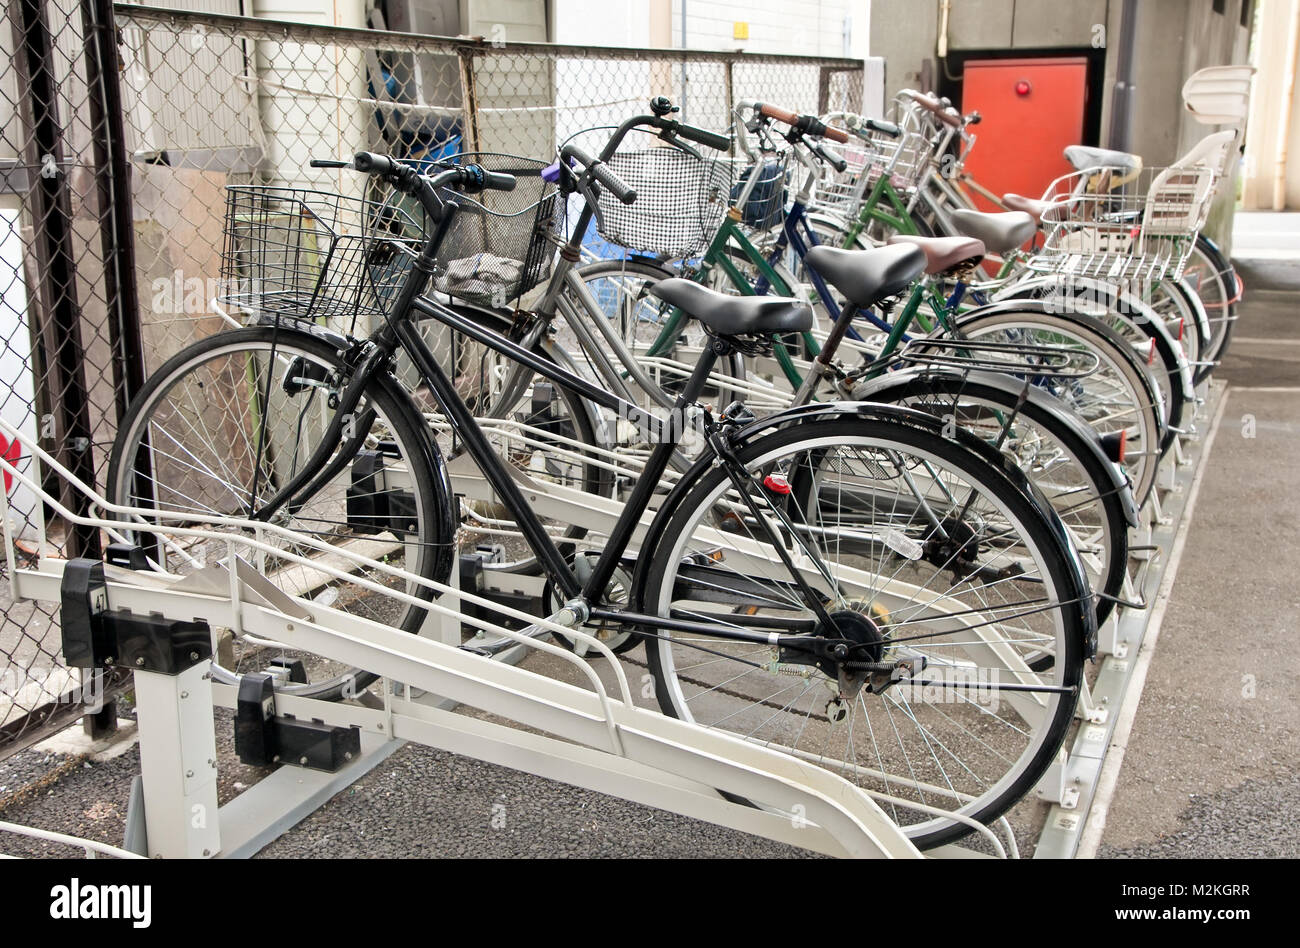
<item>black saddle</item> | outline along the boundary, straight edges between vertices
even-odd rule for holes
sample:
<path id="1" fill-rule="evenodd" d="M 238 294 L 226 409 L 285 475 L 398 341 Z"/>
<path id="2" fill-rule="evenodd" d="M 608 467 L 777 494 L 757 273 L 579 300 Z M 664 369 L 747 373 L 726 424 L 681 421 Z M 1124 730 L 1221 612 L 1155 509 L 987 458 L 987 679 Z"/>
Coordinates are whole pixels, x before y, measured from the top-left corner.
<path id="1" fill-rule="evenodd" d="M 794 299 L 762 296 L 735 296 L 716 292 L 687 279 L 671 278 L 652 285 L 649 291 L 654 295 L 679 308 L 688 315 L 698 320 L 714 334 L 722 336 L 736 336 L 808 331 L 813 326 L 813 312 L 809 306 Z"/>
<path id="2" fill-rule="evenodd" d="M 926 271 L 928 257 L 921 248 L 912 244 L 897 244 L 866 250 L 845 250 L 822 245 L 811 248 L 804 261 L 836 288 L 851 302 L 863 309 L 869 308 L 884 300 L 902 293 Z"/>

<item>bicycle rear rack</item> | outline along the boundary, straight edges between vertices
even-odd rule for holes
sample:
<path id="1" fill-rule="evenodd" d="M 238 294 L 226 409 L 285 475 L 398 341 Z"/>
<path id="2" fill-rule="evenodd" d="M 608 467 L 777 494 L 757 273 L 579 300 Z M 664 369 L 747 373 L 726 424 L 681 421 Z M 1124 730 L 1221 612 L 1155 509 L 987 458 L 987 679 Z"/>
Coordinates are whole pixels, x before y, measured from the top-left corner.
<path id="1" fill-rule="evenodd" d="M 865 791 L 808 760 L 636 706 L 621 666 L 601 641 L 552 617 L 542 619 L 451 585 L 429 581 L 360 554 L 269 524 L 220 518 L 196 527 L 159 513 L 110 504 L 35 445 L 27 458 L 0 465 L 66 521 L 102 530 L 114 541 L 147 532 L 165 544 L 192 538 L 225 548 L 225 558 L 186 576 L 43 556 L 33 568 L 17 558 L 6 503 L 4 540 L 14 597 L 65 603 L 69 597 L 84 607 L 83 626 L 64 633 L 88 641 L 108 614 L 153 637 L 133 661 L 142 771 L 128 818 L 129 849 L 153 857 L 250 856 L 409 740 L 605 793 L 834 856 L 916 858 L 919 852 L 872 798 L 966 823 L 1001 856 L 1007 851 L 991 830 L 959 814 Z M 179 626 L 227 629 L 375 672 L 384 678 L 381 707 L 367 707 L 268 691 L 271 716 L 309 722 L 349 749 L 350 758 L 334 773 L 287 764 L 222 807 L 217 806 L 213 705 L 241 710 L 250 675 L 231 685 L 213 679 L 205 648 L 176 649 Z M 380 595 L 422 606 L 440 619 L 440 635 L 412 635 L 282 591 L 246 564 L 259 557 L 306 565 Z M 462 622 L 571 664 L 588 687 L 578 687 L 481 655 L 460 645 Z M 77 516 L 41 488 L 43 467 L 86 496 L 103 516 Z M 612 694 L 587 659 L 535 636 L 541 630 L 561 633 L 606 657 L 615 680 Z M 355 574 L 362 568 L 436 592 L 432 603 Z M 526 623 L 517 631 L 464 613 L 467 603 Z M 279 538 L 331 554 L 328 561 L 277 548 L 267 540 Z M 463 705 L 545 733 L 537 734 L 455 712 Z M 176 659 L 171 666 L 156 657 L 164 653 Z"/>
<path id="2" fill-rule="evenodd" d="M 1080 379 L 1095 373 L 1101 362 L 1095 352 L 1059 346 L 1041 346 L 991 341 L 918 338 L 908 342 L 894 358 L 904 363 L 980 370 L 1022 376 Z"/>

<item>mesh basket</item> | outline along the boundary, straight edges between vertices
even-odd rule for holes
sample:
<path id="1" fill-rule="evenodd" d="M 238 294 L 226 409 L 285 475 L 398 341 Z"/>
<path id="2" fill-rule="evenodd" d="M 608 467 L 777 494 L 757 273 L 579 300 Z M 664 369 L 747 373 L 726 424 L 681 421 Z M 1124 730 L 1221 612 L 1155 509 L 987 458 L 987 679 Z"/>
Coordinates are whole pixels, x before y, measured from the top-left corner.
<path id="1" fill-rule="evenodd" d="M 728 158 L 699 158 L 658 142 L 653 136 L 630 134 L 606 165 L 638 193 L 635 203 L 626 206 L 603 189 L 599 199 L 599 234 L 607 240 L 631 250 L 674 259 L 694 257 L 704 251 L 712 240 L 727 209 L 732 167 Z"/>
<path id="2" fill-rule="evenodd" d="M 383 313 L 409 272 L 414 253 L 424 233 L 423 218 L 390 203 L 303 188 L 253 185 L 228 187 L 219 301 L 247 312 L 311 319 Z"/>
<path id="3" fill-rule="evenodd" d="M 1066 175 L 1054 181 L 1043 198 L 1051 202 L 1041 218 L 1047 234 L 1042 249 L 1029 263 L 1036 271 L 1115 280 L 1179 278 L 1205 220 L 1218 178 L 1213 169 L 1204 165 L 1158 169 L 1144 169 L 1138 176 L 1125 178 L 1109 169 L 1091 169 Z"/>
<path id="4" fill-rule="evenodd" d="M 828 166 L 818 186 L 818 201 L 820 205 L 848 217 L 855 216 L 861 203 L 883 175 L 887 175 L 892 186 L 901 194 L 914 190 L 923 178 L 930 162 L 932 147 L 917 120 L 903 112 L 900 122 L 901 134 L 895 137 L 863 127 L 856 116 L 840 113 L 828 118 L 828 124 L 848 130 L 851 134 L 850 142 L 836 148 L 848 164 L 844 172 L 837 172 Z"/>
<path id="5" fill-rule="evenodd" d="M 750 165 L 741 172 L 730 192 L 731 203 L 734 207 L 748 189 L 749 193 L 741 210 L 742 222 L 747 226 L 759 231 L 766 231 L 782 225 L 787 195 L 788 171 L 785 156 L 778 158 L 764 158 L 761 163 Z M 758 177 L 750 190 L 748 181 L 756 172 Z"/>
<path id="6" fill-rule="evenodd" d="M 555 228 L 560 207 L 555 187 L 540 176 L 547 162 L 504 154 L 464 153 L 449 160 L 457 164 L 479 164 L 487 170 L 512 174 L 517 179 L 514 191 L 486 191 L 472 197 L 450 190 L 443 196 L 460 204 L 460 210 L 438 252 L 440 266 L 435 287 L 459 299 L 490 306 L 504 306 L 548 278 L 555 253 L 550 237 Z"/>

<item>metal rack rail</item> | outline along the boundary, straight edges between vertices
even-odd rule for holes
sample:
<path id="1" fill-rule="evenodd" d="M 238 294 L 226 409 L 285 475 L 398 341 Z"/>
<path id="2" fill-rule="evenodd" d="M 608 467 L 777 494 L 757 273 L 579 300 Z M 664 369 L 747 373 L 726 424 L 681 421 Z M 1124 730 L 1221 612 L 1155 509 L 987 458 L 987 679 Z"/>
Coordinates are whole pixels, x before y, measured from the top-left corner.
<path id="1" fill-rule="evenodd" d="M 32 569 L 18 560 L 6 517 L 5 544 L 15 596 L 63 603 L 66 639 L 87 650 L 82 663 L 104 664 L 103 637 L 118 629 L 112 660 L 133 669 L 143 771 L 128 814 L 128 850 L 155 857 L 249 856 L 393 752 L 404 741 L 412 741 L 613 795 L 834 856 L 917 858 L 920 854 L 876 800 L 966 822 L 1000 856 L 1008 850 L 991 830 L 961 815 L 862 790 L 831 771 L 789 754 L 634 705 L 623 671 L 604 643 L 567 623 L 562 612 L 544 619 L 301 535 L 291 535 L 299 547 L 329 549 L 330 564 L 278 548 L 266 541 L 288 531 L 273 525 L 227 519 L 197 526 L 169 524 L 167 515 L 109 504 L 37 446 L 30 459 L 83 495 L 102 516 L 78 516 L 47 494 L 42 497 L 60 517 L 119 538 L 141 531 L 226 545 L 227 557 L 187 576 L 123 568 L 96 561 L 43 559 Z M 265 692 L 256 694 L 261 727 L 310 721 L 316 744 L 225 806 L 217 806 L 213 706 L 235 708 L 237 721 L 249 711 L 246 675 L 236 687 L 215 682 L 209 670 L 212 627 L 245 633 L 379 674 L 386 679 L 380 708 Z M 302 562 L 385 596 L 424 607 L 444 619 L 443 638 L 413 635 L 285 593 L 246 565 L 256 555 Z M 575 687 L 459 646 L 462 621 L 577 666 L 590 688 Z M 617 683 L 611 694 L 586 658 L 535 637 L 539 630 L 562 633 L 609 659 Z M 432 589 L 440 597 L 431 603 L 354 574 L 361 567 Z M 520 632 L 463 614 L 464 602 L 528 623 Z M 455 713 L 462 704 L 546 733 L 540 734 Z M 5 460 L 0 465 L 29 489 L 40 491 L 39 478 Z"/>

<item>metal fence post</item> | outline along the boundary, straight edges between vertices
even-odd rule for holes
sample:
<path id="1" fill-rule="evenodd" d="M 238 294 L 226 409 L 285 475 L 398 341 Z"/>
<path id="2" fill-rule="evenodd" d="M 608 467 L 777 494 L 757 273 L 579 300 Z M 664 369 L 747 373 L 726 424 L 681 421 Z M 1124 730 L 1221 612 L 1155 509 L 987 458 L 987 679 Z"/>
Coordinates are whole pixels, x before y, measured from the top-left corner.
<path id="1" fill-rule="evenodd" d="M 76 263 L 72 241 L 72 219 L 58 107 L 59 87 L 44 0 L 18 0 L 20 33 L 16 59 L 25 90 L 23 115 L 30 125 L 27 162 L 38 170 L 30 196 L 35 231 L 34 250 L 40 302 L 34 308 L 41 321 L 33 320 L 33 336 L 39 365 L 45 368 L 43 402 L 55 417 L 55 450 L 69 469 L 87 484 L 95 482 L 84 350 L 81 335 L 81 313 L 76 294 Z M 67 535 L 67 556 L 101 556 L 99 530 L 72 524 Z M 87 511 L 88 501 L 60 479 L 47 477 L 47 488 L 77 514 Z"/>
<path id="2" fill-rule="evenodd" d="M 123 103 L 118 70 L 119 56 L 112 0 L 81 0 L 88 100 L 99 207 L 99 218 L 117 422 L 124 418 L 131 401 L 144 385 L 145 358 L 138 291 L 132 203 L 131 167 L 127 157 Z M 139 452 L 133 494 L 144 507 L 154 501 L 148 452 Z M 146 554 L 158 559 L 160 551 L 155 536 L 146 542 Z"/>
<path id="3" fill-rule="evenodd" d="M 736 106 L 735 100 L 734 77 L 733 63 L 729 60 L 724 63 L 724 68 L 726 104 L 726 116 L 728 123 L 732 122 Z"/>
<path id="4" fill-rule="evenodd" d="M 98 192 L 100 199 L 101 243 L 105 265 L 105 284 L 110 313 L 109 329 L 112 346 L 116 405 L 119 420 L 144 383 L 144 349 L 141 335 L 139 301 L 135 263 L 135 243 L 132 214 L 130 165 L 127 158 L 122 98 L 119 80 L 117 39 L 111 0 L 82 0 L 89 105 Z"/>
<path id="5" fill-rule="evenodd" d="M 474 68 L 477 52 L 473 47 L 462 45 L 457 48 L 462 99 L 465 120 L 464 139 L 468 147 L 464 150 L 476 152 L 480 150 L 480 139 L 478 125 L 477 102 L 474 74 Z"/>

